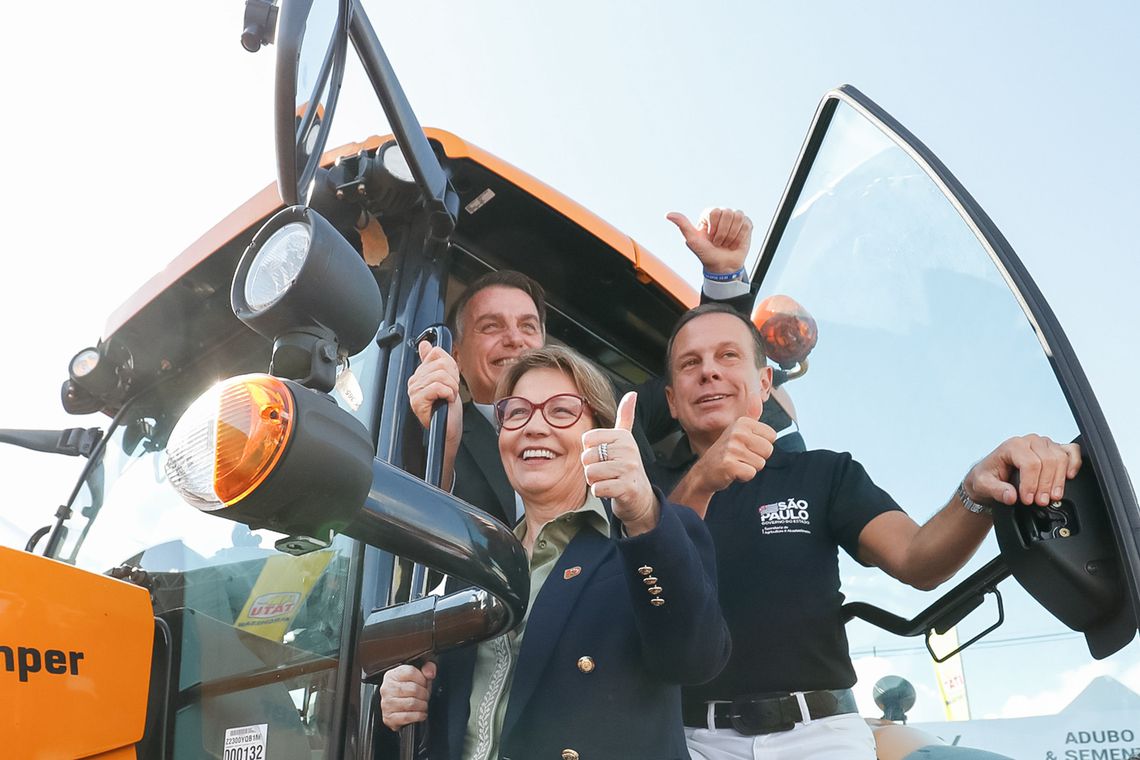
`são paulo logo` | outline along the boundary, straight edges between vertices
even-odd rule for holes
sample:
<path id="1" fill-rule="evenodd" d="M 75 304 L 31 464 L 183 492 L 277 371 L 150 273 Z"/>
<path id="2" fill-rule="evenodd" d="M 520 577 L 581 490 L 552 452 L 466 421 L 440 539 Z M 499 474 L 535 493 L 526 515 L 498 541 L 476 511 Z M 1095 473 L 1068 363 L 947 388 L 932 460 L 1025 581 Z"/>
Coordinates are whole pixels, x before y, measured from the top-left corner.
<path id="1" fill-rule="evenodd" d="M 810 523 L 809 504 L 805 499 L 789 499 L 762 505 L 758 509 L 764 534 L 785 533 L 810 533 Z"/>

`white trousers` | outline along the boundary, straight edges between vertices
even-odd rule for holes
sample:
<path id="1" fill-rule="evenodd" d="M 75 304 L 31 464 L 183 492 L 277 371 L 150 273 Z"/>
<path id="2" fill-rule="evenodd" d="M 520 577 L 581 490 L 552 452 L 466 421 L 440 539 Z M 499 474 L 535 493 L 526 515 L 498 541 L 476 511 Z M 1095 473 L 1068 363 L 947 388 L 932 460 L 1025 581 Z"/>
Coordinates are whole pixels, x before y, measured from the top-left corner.
<path id="1" fill-rule="evenodd" d="M 807 758 L 814 760 L 876 760 L 875 743 L 871 729 L 859 714 L 847 713 L 796 724 L 791 730 L 756 736 L 745 736 L 731 728 L 685 728 L 687 744 L 693 760 L 801 760 Z"/>

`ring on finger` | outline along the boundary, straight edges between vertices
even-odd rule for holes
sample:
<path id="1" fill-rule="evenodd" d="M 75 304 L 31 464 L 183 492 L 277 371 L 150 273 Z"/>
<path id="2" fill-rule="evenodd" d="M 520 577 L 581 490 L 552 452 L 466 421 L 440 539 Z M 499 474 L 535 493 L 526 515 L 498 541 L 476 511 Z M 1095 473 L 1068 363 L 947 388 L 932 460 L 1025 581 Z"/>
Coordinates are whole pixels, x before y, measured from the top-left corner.
<path id="1" fill-rule="evenodd" d="M 599 461 L 603 462 L 609 460 L 608 453 L 608 443 L 601 443 L 598 447 L 599 457 Z"/>

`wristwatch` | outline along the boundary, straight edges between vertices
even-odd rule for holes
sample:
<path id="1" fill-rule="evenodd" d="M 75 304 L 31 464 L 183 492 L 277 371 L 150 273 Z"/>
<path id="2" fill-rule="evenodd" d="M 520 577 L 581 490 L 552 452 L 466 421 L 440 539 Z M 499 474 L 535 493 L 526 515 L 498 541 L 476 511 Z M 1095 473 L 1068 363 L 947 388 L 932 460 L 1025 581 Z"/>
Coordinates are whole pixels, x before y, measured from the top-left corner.
<path id="1" fill-rule="evenodd" d="M 965 508 L 969 511 L 976 514 L 984 514 L 988 515 L 993 513 L 991 507 L 978 503 L 971 499 L 966 492 L 963 480 L 959 485 L 956 492 L 957 497 Z"/>

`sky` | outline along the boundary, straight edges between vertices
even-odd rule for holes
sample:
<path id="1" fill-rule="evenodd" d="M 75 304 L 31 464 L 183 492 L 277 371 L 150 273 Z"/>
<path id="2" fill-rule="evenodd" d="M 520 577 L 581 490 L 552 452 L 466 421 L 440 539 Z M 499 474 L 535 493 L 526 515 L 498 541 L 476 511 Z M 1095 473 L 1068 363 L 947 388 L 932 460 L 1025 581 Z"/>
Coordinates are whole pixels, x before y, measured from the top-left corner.
<path id="1" fill-rule="evenodd" d="M 750 212 L 756 224 L 754 259 L 820 98 L 830 87 L 852 83 L 903 123 L 940 157 L 1001 229 L 1054 309 L 1094 388 L 1127 466 L 1140 468 L 1140 412 L 1132 397 L 1139 362 L 1132 333 L 1139 325 L 1140 258 L 1132 229 L 1140 201 L 1139 100 L 1130 94 L 1140 63 L 1140 7 L 1128 2 L 785 3 L 648 0 L 555 4 L 519 2 L 366 2 L 366 8 L 423 124 L 447 129 L 544 180 L 632 236 L 697 285 L 700 271 L 663 215 L 677 209 L 695 217 L 707 205 L 730 205 Z M 67 0 L 13 5 L 0 32 L 0 58 L 9 88 L 3 133 L 8 173 L 1 190 L 8 239 L 0 277 L 0 322 L 14 332 L 0 375 L 0 427 L 51 428 L 104 425 L 105 419 L 68 417 L 57 401 L 70 356 L 99 340 L 107 316 L 145 281 L 237 205 L 274 180 L 271 108 L 274 48 L 250 56 L 238 45 L 244 3 L 234 0 L 171 4 L 125 0 L 112 5 Z M 0 450 L 0 544 L 18 545 L 65 500 L 82 462 L 3 446 Z M 365 81 L 350 68 L 329 145 L 389 131 Z M 955 366 L 964 383 L 986 367 Z"/>

